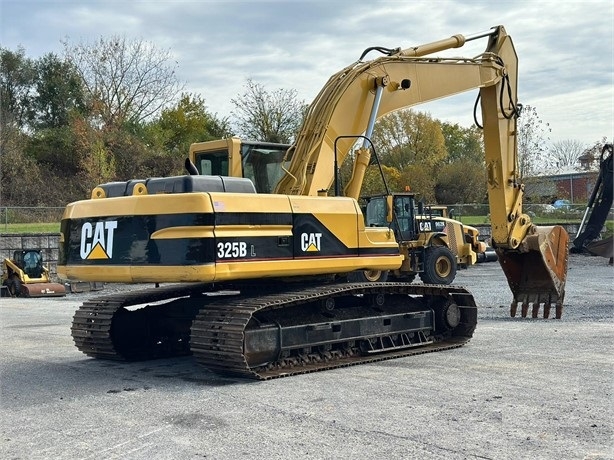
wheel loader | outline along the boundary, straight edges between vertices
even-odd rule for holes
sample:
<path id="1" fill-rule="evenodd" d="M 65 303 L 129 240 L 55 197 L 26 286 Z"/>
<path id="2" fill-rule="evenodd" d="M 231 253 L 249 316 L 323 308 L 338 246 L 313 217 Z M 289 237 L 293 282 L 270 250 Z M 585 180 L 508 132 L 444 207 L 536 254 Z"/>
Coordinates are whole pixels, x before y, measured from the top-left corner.
<path id="1" fill-rule="evenodd" d="M 517 101 L 517 58 L 511 39 L 502 25 L 481 33 L 454 37 L 404 49 L 379 47 L 368 48 L 359 59 L 332 76 L 310 106 L 296 142 L 252 178 L 217 173 L 213 165 L 245 160 L 238 151 L 186 161 L 189 175 L 113 182 L 94 186 L 90 199 L 68 204 L 62 218 L 59 273 L 63 278 L 118 283 L 154 283 L 160 287 L 91 299 L 76 310 L 71 329 L 76 347 L 93 358 L 134 360 L 193 354 L 197 362 L 220 374 L 259 379 L 268 379 L 459 347 L 470 341 L 477 323 L 477 307 L 472 294 L 464 288 L 452 285 L 366 280 L 348 283 L 350 273 L 388 273 L 400 270 L 407 259 L 391 226 L 367 226 L 358 201 L 365 171 L 370 159 L 369 143 L 375 121 L 390 112 L 477 88 L 483 123 L 493 243 L 512 292 L 511 315 L 520 304 L 522 316 L 537 316 L 542 305 L 546 318 L 555 304 L 557 319 L 562 313 L 567 268 L 568 236 L 562 227 L 539 228 L 522 209 L 523 188 L 516 163 L 516 121 L 522 110 Z M 486 51 L 477 57 L 439 58 L 434 53 L 486 38 Z M 340 165 L 353 159 L 353 175 L 345 188 L 329 195 Z M 254 185 L 266 178 L 269 188 L 258 194 Z M 383 54 L 375 59 L 365 59 L 372 51 Z M 364 142 L 353 152 L 357 136 Z"/>
<path id="2" fill-rule="evenodd" d="M 65 296 L 66 290 L 63 284 L 52 282 L 50 276 L 48 268 L 43 263 L 43 257 L 41 251 L 37 249 L 26 249 L 22 250 L 14 251 L 13 259 L 5 258 L 3 263 L 2 286 L 2 295 L 14 297 L 56 297 Z"/>

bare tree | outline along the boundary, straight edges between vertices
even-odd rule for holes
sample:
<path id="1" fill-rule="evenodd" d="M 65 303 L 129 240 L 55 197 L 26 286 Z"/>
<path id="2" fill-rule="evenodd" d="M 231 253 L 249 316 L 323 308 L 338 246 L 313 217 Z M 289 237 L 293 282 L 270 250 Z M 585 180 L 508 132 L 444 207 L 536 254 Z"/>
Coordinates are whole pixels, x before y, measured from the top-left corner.
<path id="1" fill-rule="evenodd" d="M 579 140 L 566 139 L 568 140 L 556 141 L 549 150 L 548 159 L 549 166 L 555 168 L 570 167 L 577 166 L 580 157 L 586 149 Z"/>
<path id="2" fill-rule="evenodd" d="M 581 160 L 582 158 L 583 167 L 588 169 L 597 168 L 599 167 L 599 163 L 602 158 L 603 148 L 606 143 L 611 143 L 605 135 L 601 140 L 596 141 L 583 150 L 580 156 Z"/>
<path id="3" fill-rule="evenodd" d="M 253 82 L 251 79 L 247 79 L 246 91 L 230 102 L 237 108 L 232 117 L 240 135 L 253 139 L 267 142 L 288 143 L 293 141 L 306 113 L 306 103 L 298 100 L 296 90 L 279 89 L 271 93 L 261 84 Z"/>
<path id="4" fill-rule="evenodd" d="M 517 128 L 518 132 L 518 155 L 519 177 L 524 177 L 536 174 L 547 167 L 546 154 L 546 149 L 551 129 L 548 123 L 544 123 L 538 116 L 536 108 L 529 105 L 525 105 L 518 120 Z"/>
<path id="5" fill-rule="evenodd" d="M 63 42 L 65 55 L 68 61 L 72 63 L 82 78 L 95 110 L 99 114 L 102 124 L 107 127 L 117 127 L 127 123 L 139 123 L 156 114 L 179 94 L 184 87 L 179 82 L 175 71 L 176 63 L 171 64 L 171 52 L 157 49 L 152 43 L 140 40 L 129 41 L 124 37 L 114 36 L 108 39 L 102 37 L 92 44 L 72 44 L 67 41 Z"/>

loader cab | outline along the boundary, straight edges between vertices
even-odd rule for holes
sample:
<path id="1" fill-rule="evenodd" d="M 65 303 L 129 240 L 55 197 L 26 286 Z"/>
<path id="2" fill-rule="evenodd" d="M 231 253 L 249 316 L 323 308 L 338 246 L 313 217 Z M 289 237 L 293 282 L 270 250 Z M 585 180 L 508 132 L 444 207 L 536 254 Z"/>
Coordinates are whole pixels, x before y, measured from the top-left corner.
<path id="1" fill-rule="evenodd" d="M 409 241 L 418 239 L 419 233 L 445 232 L 445 222 L 438 220 L 437 217 L 432 215 L 429 207 L 425 207 L 422 202 L 418 201 L 415 193 L 400 193 L 392 195 L 392 205 L 393 209 L 392 218 L 392 223 L 387 220 L 388 206 L 386 196 L 377 196 L 366 198 L 367 202 L 365 210 L 365 220 L 366 226 L 390 226 L 393 230 L 398 241 Z"/>
<path id="2" fill-rule="evenodd" d="M 252 141 L 245 141 L 235 138 L 197 143 L 190 145 L 190 159 L 197 169 L 199 174 L 220 176 L 241 177 L 251 179 L 258 193 L 273 193 L 278 183 L 284 175 L 284 169 L 290 165 L 291 156 L 286 154 L 290 145 Z"/>
<path id="3" fill-rule="evenodd" d="M 366 226 L 390 226 L 393 230 L 398 241 L 404 241 L 415 240 L 419 231 L 416 219 L 417 212 L 416 205 L 415 194 L 396 194 L 392 196 L 392 222 L 388 222 L 387 216 L 389 204 L 386 196 L 375 196 L 367 198 L 367 203 L 365 213 Z"/>
<path id="4" fill-rule="evenodd" d="M 15 251 L 13 261 L 29 278 L 41 278 L 43 271 L 43 259 L 39 250 L 22 250 L 20 251 Z"/>

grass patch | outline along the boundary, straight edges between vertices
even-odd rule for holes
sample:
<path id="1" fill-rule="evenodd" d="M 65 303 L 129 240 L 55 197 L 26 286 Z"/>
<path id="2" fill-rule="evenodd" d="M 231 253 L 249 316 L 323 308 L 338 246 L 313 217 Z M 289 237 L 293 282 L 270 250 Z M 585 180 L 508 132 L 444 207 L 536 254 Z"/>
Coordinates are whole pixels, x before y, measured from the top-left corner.
<path id="1" fill-rule="evenodd" d="M 606 238 L 614 235 L 614 221 L 610 220 L 611 221 L 607 221 L 606 220 L 604 234 L 603 232 L 602 236 L 604 239 Z"/>
<path id="2" fill-rule="evenodd" d="M 13 233 L 17 234 L 26 233 L 38 233 L 42 234 L 49 233 L 60 233 L 60 224 L 57 222 L 54 223 L 16 223 L 0 224 L 0 232 L 6 234 Z"/>

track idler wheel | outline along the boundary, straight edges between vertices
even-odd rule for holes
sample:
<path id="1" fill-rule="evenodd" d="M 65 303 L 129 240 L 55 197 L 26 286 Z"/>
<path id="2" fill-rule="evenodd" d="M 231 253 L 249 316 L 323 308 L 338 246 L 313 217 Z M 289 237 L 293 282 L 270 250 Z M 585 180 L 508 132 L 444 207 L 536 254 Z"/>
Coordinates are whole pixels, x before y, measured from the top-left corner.
<path id="1" fill-rule="evenodd" d="M 447 331 L 455 329 L 461 323 L 461 312 L 459 306 L 450 300 L 443 305 L 434 308 L 436 317 L 436 331 L 439 332 Z"/>

